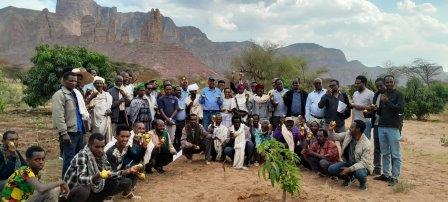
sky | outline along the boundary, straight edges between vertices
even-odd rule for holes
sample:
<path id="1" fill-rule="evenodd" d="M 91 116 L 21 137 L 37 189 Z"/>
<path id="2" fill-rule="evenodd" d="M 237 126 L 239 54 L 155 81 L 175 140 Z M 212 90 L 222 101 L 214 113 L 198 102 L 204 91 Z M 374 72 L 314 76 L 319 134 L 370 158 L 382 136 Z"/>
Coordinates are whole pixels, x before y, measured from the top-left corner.
<path id="1" fill-rule="evenodd" d="M 348 60 L 358 60 L 368 66 L 383 66 L 387 60 L 396 65 L 406 65 L 410 63 L 416 58 L 422 58 L 443 66 L 445 71 L 448 71 L 448 0 L 310 0 L 95 0 L 102 6 L 116 6 L 119 12 L 125 12 L 138 11 L 147 12 L 152 8 L 159 8 L 162 14 L 173 19 L 177 26 L 194 26 L 199 28 L 213 41 L 241 41 L 252 40 L 260 43 L 268 40 L 284 46 L 296 43 L 316 43 L 325 47 L 341 49 L 345 53 Z M 51 11 L 55 10 L 56 0 L 0 0 L 0 7 L 11 6 L 41 10 L 46 7 Z"/>

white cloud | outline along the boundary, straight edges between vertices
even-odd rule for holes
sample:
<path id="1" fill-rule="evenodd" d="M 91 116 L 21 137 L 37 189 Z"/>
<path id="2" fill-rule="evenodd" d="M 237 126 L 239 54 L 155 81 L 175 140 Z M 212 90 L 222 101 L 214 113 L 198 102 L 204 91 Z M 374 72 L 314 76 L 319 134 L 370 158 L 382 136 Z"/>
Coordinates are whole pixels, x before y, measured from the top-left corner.
<path id="1" fill-rule="evenodd" d="M 437 8 L 430 3 L 417 4 L 414 2 L 410 0 L 404 0 L 397 3 L 397 6 L 399 10 L 405 13 L 412 13 L 410 14 L 421 13 L 430 14 L 435 13 L 437 12 Z"/>
<path id="2" fill-rule="evenodd" d="M 214 14 L 213 13 L 212 19 L 212 23 L 216 28 L 225 30 L 229 31 L 233 31 L 237 30 L 238 27 L 231 21 L 232 15 L 225 16 L 220 14 L 216 14 L 218 13 Z"/>

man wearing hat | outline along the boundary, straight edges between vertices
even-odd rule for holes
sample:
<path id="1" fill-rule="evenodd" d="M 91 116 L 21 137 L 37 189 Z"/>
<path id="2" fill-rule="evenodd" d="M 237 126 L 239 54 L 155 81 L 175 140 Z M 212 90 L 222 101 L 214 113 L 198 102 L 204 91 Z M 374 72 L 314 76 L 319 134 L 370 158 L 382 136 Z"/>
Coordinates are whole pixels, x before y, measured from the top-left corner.
<path id="1" fill-rule="evenodd" d="M 103 90 L 104 88 L 105 82 L 104 78 L 95 75 L 94 80 L 94 84 L 95 88 L 86 100 L 86 103 L 91 111 L 91 117 L 92 133 L 100 133 L 106 137 L 106 142 L 111 141 L 113 136 L 112 131 L 110 115 L 112 114 L 111 110 L 113 99 L 111 95 L 107 92 Z"/>
<path id="2" fill-rule="evenodd" d="M 291 117 L 286 117 L 284 121 L 281 121 L 280 125 L 275 129 L 273 137 L 278 141 L 286 145 L 284 146 L 290 150 L 290 151 L 294 151 L 299 142 L 300 139 L 302 139 L 298 128 L 294 123 L 294 119 Z"/>
<path id="3" fill-rule="evenodd" d="M 203 110 L 203 125 L 206 129 L 211 123 L 212 116 L 217 114 L 220 112 L 220 108 L 222 104 L 221 91 L 217 88 L 216 87 L 215 79 L 213 77 L 209 77 L 208 80 L 208 87 L 205 87 L 202 91 L 202 93 L 199 101 L 202 106 Z"/>
<path id="4" fill-rule="evenodd" d="M 202 123 L 203 117 L 203 112 L 201 104 L 199 102 L 199 98 L 200 98 L 199 94 L 197 94 L 198 89 L 199 91 L 199 86 L 195 83 L 190 85 L 189 85 L 187 89 L 188 89 L 189 95 L 185 101 L 187 106 L 187 114 L 195 114 L 198 116 L 199 122 L 200 123 Z"/>

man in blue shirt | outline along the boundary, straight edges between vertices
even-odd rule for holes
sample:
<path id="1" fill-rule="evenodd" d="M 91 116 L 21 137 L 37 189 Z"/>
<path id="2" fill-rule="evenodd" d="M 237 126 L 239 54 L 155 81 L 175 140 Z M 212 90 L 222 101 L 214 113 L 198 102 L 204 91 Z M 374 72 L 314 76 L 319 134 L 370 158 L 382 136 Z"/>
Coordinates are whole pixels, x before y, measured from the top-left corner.
<path id="1" fill-rule="evenodd" d="M 176 126 L 174 118 L 176 116 L 178 109 L 178 100 L 173 94 L 173 88 L 171 84 L 165 84 L 164 86 L 164 90 L 165 94 L 164 95 L 159 97 L 157 102 L 159 110 L 159 112 L 166 125 L 166 128 L 169 134 L 171 142 L 173 142 L 174 141 Z"/>
<path id="2" fill-rule="evenodd" d="M 300 89 L 300 80 L 296 77 L 292 82 L 292 90 L 288 91 L 285 95 L 284 98 L 284 102 L 287 108 L 287 117 L 293 117 L 295 120 L 300 114 L 303 118 L 305 115 L 305 108 L 306 102 L 308 95 L 308 93 Z"/>
<path id="3" fill-rule="evenodd" d="M 180 87 L 176 87 L 175 92 L 175 96 L 177 97 L 178 101 L 178 111 L 175 117 L 176 129 L 175 134 L 175 138 L 173 144 L 173 145 L 178 151 L 180 148 L 181 144 L 180 142 L 182 134 L 182 131 L 185 126 L 185 121 L 187 116 L 186 107 L 186 96 L 185 99 L 182 95 L 182 88 Z"/>
<path id="4" fill-rule="evenodd" d="M 181 92 L 181 97 L 184 101 L 189 95 L 188 86 L 188 79 L 187 81 L 186 77 L 182 77 L 180 82 Z"/>
<path id="5" fill-rule="evenodd" d="M 209 77 L 208 82 L 208 87 L 205 87 L 202 91 L 202 93 L 199 101 L 202 106 L 203 110 L 203 124 L 204 128 L 208 128 L 208 127 L 211 123 L 212 116 L 217 114 L 220 112 L 220 108 L 222 104 L 221 90 L 217 88 L 216 87 L 215 80 L 213 77 Z"/>

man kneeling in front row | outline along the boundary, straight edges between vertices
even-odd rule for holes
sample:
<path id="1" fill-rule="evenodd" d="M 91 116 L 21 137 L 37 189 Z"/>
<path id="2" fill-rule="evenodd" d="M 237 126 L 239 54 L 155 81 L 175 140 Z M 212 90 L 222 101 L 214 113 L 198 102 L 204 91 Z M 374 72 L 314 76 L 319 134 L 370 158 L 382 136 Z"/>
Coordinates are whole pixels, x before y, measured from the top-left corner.
<path id="1" fill-rule="evenodd" d="M 83 148 L 73 159 L 64 177 L 64 181 L 66 181 L 71 190 L 70 194 L 68 196 L 68 201 L 78 202 L 89 201 L 102 201 L 114 195 L 128 190 L 132 182 L 127 178 L 121 178 L 124 176 L 137 173 L 136 167 L 132 167 L 128 169 L 119 171 L 112 173 L 112 169 L 104 152 L 105 141 L 105 137 L 98 133 L 94 133 L 89 138 L 88 145 Z"/>
<path id="2" fill-rule="evenodd" d="M 190 162 L 192 159 L 192 155 L 204 151 L 205 153 L 206 164 L 210 164 L 213 144 L 212 135 L 207 132 L 202 125 L 199 124 L 198 120 L 198 116 L 194 114 L 190 114 L 188 117 L 188 121 L 187 124 L 182 131 L 181 143 L 182 147 L 183 153 L 187 158 Z"/>
<path id="3" fill-rule="evenodd" d="M 336 140 L 342 141 L 342 150 L 344 162 L 337 163 L 332 165 L 328 168 L 328 173 L 333 176 L 338 176 L 343 178 L 344 180 L 343 186 L 350 186 L 354 176 L 360 183 L 360 189 L 364 190 L 367 189 L 367 177 L 373 170 L 372 151 L 369 140 L 363 133 L 366 127 L 364 122 L 360 120 L 355 120 L 350 127 L 350 131 L 337 134 L 334 134 L 334 131 L 331 131 Z"/>

